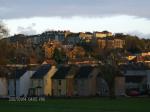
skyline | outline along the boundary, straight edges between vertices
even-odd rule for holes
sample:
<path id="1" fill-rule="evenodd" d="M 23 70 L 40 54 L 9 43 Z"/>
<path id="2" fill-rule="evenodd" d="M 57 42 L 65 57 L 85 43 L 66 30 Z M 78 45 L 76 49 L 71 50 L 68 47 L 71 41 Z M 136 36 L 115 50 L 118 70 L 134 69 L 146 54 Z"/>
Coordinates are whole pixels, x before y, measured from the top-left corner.
<path id="1" fill-rule="evenodd" d="M 38 2 L 27 0 L 15 0 L 11 1 L 5 0 L 0 0 L 1 4 L 0 5 L 0 19 L 5 23 L 9 30 L 11 35 L 19 33 L 30 34 L 37 34 L 42 32 L 46 30 L 69 30 L 74 32 L 85 31 L 100 31 L 107 30 L 115 33 L 119 32 L 132 34 L 147 38 L 150 37 L 150 31 L 149 33 L 150 23 L 150 16 L 148 12 L 149 8 L 150 2 L 149 0 L 144 0 L 140 1 L 134 0 L 125 0 L 127 1 L 119 0 L 94 0 L 90 1 L 84 0 L 78 0 L 74 1 L 70 0 L 38 0 Z"/>

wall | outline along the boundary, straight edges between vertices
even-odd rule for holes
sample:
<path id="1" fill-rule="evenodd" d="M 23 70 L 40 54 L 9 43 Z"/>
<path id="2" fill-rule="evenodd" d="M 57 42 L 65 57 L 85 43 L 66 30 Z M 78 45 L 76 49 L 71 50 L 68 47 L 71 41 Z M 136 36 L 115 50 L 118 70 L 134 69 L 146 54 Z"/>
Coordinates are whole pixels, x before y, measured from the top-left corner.
<path id="1" fill-rule="evenodd" d="M 15 96 L 14 91 L 15 90 L 14 85 L 14 80 L 13 79 L 9 79 L 8 89 L 9 91 L 9 96 Z"/>
<path id="2" fill-rule="evenodd" d="M 53 95 L 56 96 L 66 96 L 67 89 L 66 86 L 66 79 L 53 79 Z M 59 85 L 59 81 L 61 81 L 61 85 Z"/>
<path id="3" fill-rule="evenodd" d="M 147 70 L 147 87 L 149 91 L 150 89 L 150 70 Z"/>
<path id="4" fill-rule="evenodd" d="M 16 95 L 17 97 L 21 96 L 20 93 L 20 79 L 16 79 Z"/>
<path id="5" fill-rule="evenodd" d="M 19 95 L 22 96 L 23 95 L 27 96 L 29 89 L 30 87 L 31 89 L 31 78 L 30 80 L 31 76 L 36 72 L 34 71 L 27 71 L 20 79 L 20 91 Z"/>
<path id="6" fill-rule="evenodd" d="M 77 79 L 77 95 L 82 96 L 89 96 L 90 95 L 89 90 L 89 83 L 87 78 L 83 78 L 85 79 Z"/>
<path id="7" fill-rule="evenodd" d="M 51 77 L 54 75 L 57 70 L 55 66 L 52 66 L 52 67 L 47 74 L 47 75 L 44 76 L 44 95 L 48 95 L 51 96 L 52 94 L 52 81 Z"/>
<path id="8" fill-rule="evenodd" d="M 74 79 L 70 77 L 70 78 L 65 79 L 67 80 L 67 84 L 66 88 L 67 90 L 65 91 L 67 91 L 66 95 L 67 93 L 67 96 L 73 96 L 74 94 Z"/>
<path id="9" fill-rule="evenodd" d="M 36 89 L 35 90 L 35 95 L 38 96 L 45 94 L 44 93 L 44 89 L 43 88 L 44 84 L 43 79 L 32 79 L 32 88 Z M 40 89 L 36 87 L 42 87 Z"/>
<path id="10" fill-rule="evenodd" d="M 124 77 L 119 76 L 115 78 L 115 95 L 117 96 L 121 96 L 125 95 L 125 77 Z"/>
<path id="11" fill-rule="evenodd" d="M 7 79 L 5 77 L 0 77 L 0 96 L 7 96 L 8 95 L 8 91 L 7 88 L 8 90 Z"/>
<path id="12" fill-rule="evenodd" d="M 96 80 L 96 91 L 97 95 L 102 96 L 108 96 L 109 94 L 109 89 L 106 81 L 100 77 L 97 77 Z"/>
<path id="13" fill-rule="evenodd" d="M 90 95 L 94 96 L 95 94 L 96 96 L 96 78 L 99 72 L 99 69 L 97 68 L 95 68 L 89 76 L 88 81 L 89 79 L 89 89 Z"/>

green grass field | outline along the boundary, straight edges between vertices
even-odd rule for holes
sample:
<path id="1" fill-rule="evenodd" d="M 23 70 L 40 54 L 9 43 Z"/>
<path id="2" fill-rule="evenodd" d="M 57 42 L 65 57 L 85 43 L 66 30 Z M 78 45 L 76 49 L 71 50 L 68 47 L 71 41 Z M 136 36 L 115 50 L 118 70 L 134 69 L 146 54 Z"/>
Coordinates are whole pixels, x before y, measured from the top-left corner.
<path id="1" fill-rule="evenodd" d="M 43 102 L 40 101 L 36 102 L 28 102 L 30 101 L 22 102 L 15 102 L 3 100 L 0 101 L 0 112 L 150 112 L 150 98 L 119 98 L 115 99 L 103 98 L 83 98 L 81 99 L 49 99 Z"/>

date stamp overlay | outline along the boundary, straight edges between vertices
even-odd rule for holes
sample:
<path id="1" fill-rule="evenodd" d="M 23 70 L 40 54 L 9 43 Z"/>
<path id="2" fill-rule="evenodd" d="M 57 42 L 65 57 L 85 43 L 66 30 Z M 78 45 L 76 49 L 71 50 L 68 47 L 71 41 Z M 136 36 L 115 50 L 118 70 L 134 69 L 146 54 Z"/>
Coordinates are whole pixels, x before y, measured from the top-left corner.
<path id="1" fill-rule="evenodd" d="M 45 97 L 9 97 L 9 101 L 12 102 L 42 102 L 46 101 Z"/>

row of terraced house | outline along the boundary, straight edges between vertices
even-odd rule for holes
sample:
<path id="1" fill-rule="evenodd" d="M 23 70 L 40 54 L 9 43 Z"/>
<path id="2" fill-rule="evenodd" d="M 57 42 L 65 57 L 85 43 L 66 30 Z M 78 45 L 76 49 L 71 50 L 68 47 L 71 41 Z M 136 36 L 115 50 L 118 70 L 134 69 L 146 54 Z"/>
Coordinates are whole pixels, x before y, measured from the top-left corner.
<path id="1" fill-rule="evenodd" d="M 56 68 L 56 66 L 52 66 L 49 64 L 43 64 L 35 70 L 23 68 L 14 70 L 11 74 L 9 74 L 8 78 L 2 77 L 0 77 L 0 96 L 18 96 L 16 97 L 23 96 L 73 96 L 93 96 L 97 95 L 102 96 L 107 96 L 109 91 L 107 83 L 102 79 L 99 71 L 100 71 L 96 66 L 86 65 L 76 66 L 78 65 L 61 65 Z M 118 77 L 116 77 L 116 95 L 124 95 L 125 90 L 124 85 L 124 79 L 123 77 L 118 75 Z"/>
<path id="2" fill-rule="evenodd" d="M 45 64 L 41 65 L 37 68 L 24 68 L 13 70 L 9 75 L 8 73 L 8 77 L 4 77 L 7 75 L 1 74 L 0 77 L 0 97 L 15 96 L 19 97 L 20 96 L 54 96 L 58 97 L 60 96 L 64 97 L 79 96 L 108 96 L 109 94 L 109 90 L 108 86 L 106 82 L 101 76 L 101 71 L 95 64 L 94 66 L 90 65 L 65 65 L 53 66 L 49 64 Z M 137 90 L 143 92 L 148 89 L 150 89 L 150 69 L 148 68 L 142 67 L 136 68 L 139 66 L 137 65 L 135 66 L 131 65 L 133 66 L 126 65 L 128 66 L 124 66 L 122 70 L 122 74 L 115 74 L 115 95 L 118 96 L 122 96 L 126 94 L 126 91 L 133 90 Z"/>

